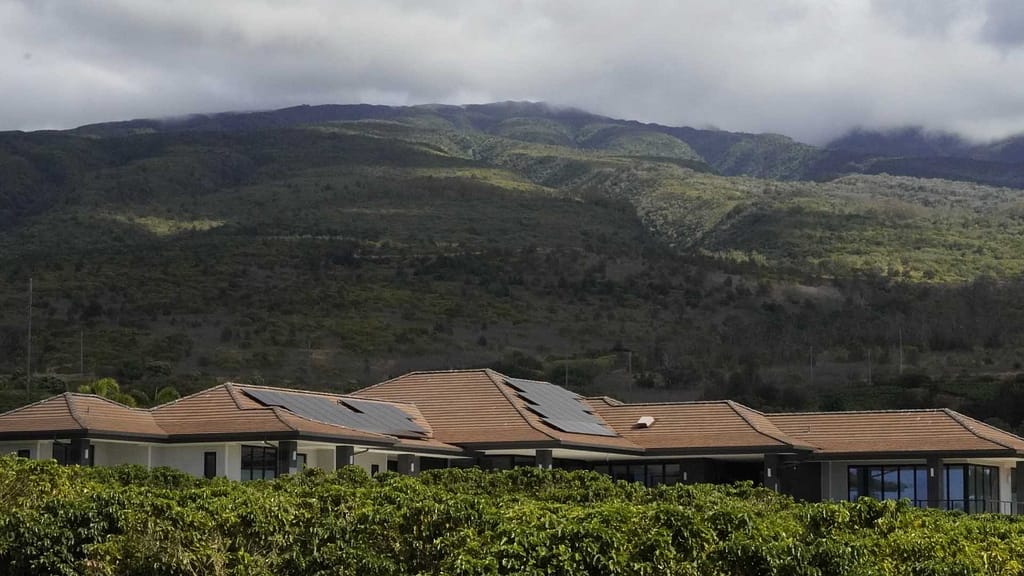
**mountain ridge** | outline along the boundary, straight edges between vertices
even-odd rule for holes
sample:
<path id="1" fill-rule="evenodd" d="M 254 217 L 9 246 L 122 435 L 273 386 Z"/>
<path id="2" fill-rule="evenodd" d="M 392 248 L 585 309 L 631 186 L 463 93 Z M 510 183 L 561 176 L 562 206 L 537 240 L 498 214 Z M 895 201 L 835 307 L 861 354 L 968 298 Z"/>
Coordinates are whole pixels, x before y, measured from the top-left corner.
<path id="1" fill-rule="evenodd" d="M 37 390 L 56 390 L 93 375 L 115 376 L 144 403 L 163 385 L 189 392 L 224 378 L 336 389 L 368 383 L 411 369 L 491 366 L 526 378 L 557 379 L 588 393 L 612 392 L 628 398 L 669 399 L 732 397 L 766 410 L 829 406 L 944 405 L 1017 424 L 1016 412 L 993 400 L 1024 362 L 1024 191 L 892 172 L 951 172 L 967 181 L 980 161 L 915 160 L 823 151 L 779 136 L 673 129 L 520 103 L 466 107 L 302 109 L 187 121 L 200 129 L 158 130 L 143 121 L 80 131 L 0 134 L 0 400 L 23 397 L 25 288 L 34 279 L 33 372 Z M 1012 181 L 1016 171 L 986 174 Z M 960 376 L 981 371 L 989 381 Z"/>
<path id="2" fill-rule="evenodd" d="M 513 118 L 539 118 L 553 120 L 576 130 L 587 124 L 604 123 L 623 129 L 665 135 L 678 139 L 694 150 L 702 161 L 723 175 L 758 177 L 785 180 L 827 180 L 850 173 L 888 173 L 896 175 L 953 179 L 1000 186 L 1024 187 L 1024 137 L 1006 139 L 984 146 L 972 146 L 956 135 L 945 133 L 930 134 L 920 128 L 910 127 L 888 131 L 855 130 L 820 147 L 802 143 L 782 134 L 733 132 L 672 126 L 606 117 L 574 108 L 555 107 L 541 102 L 506 102 L 492 104 L 388 106 L 368 104 L 303 105 L 267 111 L 213 113 L 166 119 L 142 119 L 84 125 L 62 133 L 99 137 L 174 131 L 229 131 L 285 128 L 328 122 L 350 122 L 366 120 L 395 120 L 405 116 L 434 115 L 460 127 L 494 134 L 501 122 Z M 942 160 L 956 158 L 955 169 L 944 169 Z"/>

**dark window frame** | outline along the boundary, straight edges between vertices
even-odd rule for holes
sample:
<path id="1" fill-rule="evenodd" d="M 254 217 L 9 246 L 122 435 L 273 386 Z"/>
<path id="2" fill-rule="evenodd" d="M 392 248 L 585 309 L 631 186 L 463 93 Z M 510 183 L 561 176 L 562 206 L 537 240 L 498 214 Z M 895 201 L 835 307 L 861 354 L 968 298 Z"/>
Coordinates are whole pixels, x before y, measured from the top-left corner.
<path id="1" fill-rule="evenodd" d="M 206 451 L 203 456 L 204 470 L 204 477 L 208 479 L 216 478 L 217 474 L 217 451 Z"/>
<path id="2" fill-rule="evenodd" d="M 912 464 L 858 464 L 847 466 L 847 500 L 855 501 L 860 497 L 869 497 L 879 500 L 894 500 L 909 499 L 915 507 L 928 507 L 927 482 L 927 466 Z"/>
<path id="3" fill-rule="evenodd" d="M 241 450 L 241 480 L 267 480 L 277 478 L 277 447 L 242 445 Z"/>

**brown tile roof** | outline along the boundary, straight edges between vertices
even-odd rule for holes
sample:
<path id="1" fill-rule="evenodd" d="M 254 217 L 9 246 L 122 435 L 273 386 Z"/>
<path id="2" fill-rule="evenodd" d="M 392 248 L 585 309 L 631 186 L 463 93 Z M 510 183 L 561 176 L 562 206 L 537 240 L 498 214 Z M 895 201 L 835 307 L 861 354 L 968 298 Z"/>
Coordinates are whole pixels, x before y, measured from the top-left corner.
<path id="1" fill-rule="evenodd" d="M 432 425 L 437 439 L 447 443 L 476 447 L 525 444 L 535 444 L 539 446 L 555 445 L 585 449 L 612 450 L 640 453 L 642 449 L 623 437 L 566 433 L 549 426 L 536 414 L 527 408 L 527 404 L 505 381 L 505 376 L 490 369 L 470 370 L 427 372 L 415 372 L 354 392 L 355 397 L 409 402 L 415 405 Z"/>
<path id="2" fill-rule="evenodd" d="M 165 433 L 156 423 L 148 411 L 131 408 L 111 400 L 96 395 L 75 393 L 65 393 L 8 412 L 0 416 L 0 435 L 11 435 L 27 433 L 62 432 L 87 432 L 97 434 L 119 434 L 137 436 L 165 437 Z"/>
<path id="3" fill-rule="evenodd" d="M 432 437 L 429 424 L 413 405 L 393 404 L 428 431 L 427 437 L 419 439 L 401 439 L 388 435 L 318 421 L 295 414 L 282 408 L 264 406 L 240 391 L 256 386 L 226 383 L 151 409 L 131 408 L 100 396 L 72 393 L 66 393 L 0 415 L 0 438 L 80 433 L 119 435 L 129 437 L 150 437 L 161 440 L 179 441 L 231 436 L 246 437 L 263 434 L 274 435 L 317 437 L 342 443 L 431 452 L 462 453 L 462 449 L 439 441 Z M 345 396 L 293 390 L 286 390 L 293 393 L 304 393 L 341 398 Z"/>
<path id="4" fill-rule="evenodd" d="M 945 453 L 968 455 L 973 452 L 989 452 L 1024 453 L 1024 440 L 1018 437 L 948 409 L 848 412 L 768 414 L 767 418 L 785 432 L 817 446 L 821 455 L 849 454 Z"/>
<path id="5" fill-rule="evenodd" d="M 400 440 L 392 436 L 319 421 L 296 414 L 282 408 L 265 406 L 243 392 L 247 389 L 275 390 L 289 393 L 343 399 L 344 395 L 232 383 L 227 383 L 152 409 L 155 418 L 172 437 L 179 436 L 249 434 L 281 432 L 297 432 L 313 436 L 323 436 L 341 441 L 380 446 L 394 446 L 400 444 L 408 448 L 419 446 L 424 450 L 462 452 L 459 448 L 434 441 L 431 436 L 429 424 L 414 406 L 391 403 L 428 431 L 427 437 L 413 442 Z"/>
<path id="6" fill-rule="evenodd" d="M 15 409 L 0 415 L 0 434 L 24 432 L 77 431 L 83 430 L 85 426 L 72 415 L 68 399 L 70 395 L 66 393 Z"/>
<path id="7" fill-rule="evenodd" d="M 607 398 L 592 398 L 587 400 L 598 414 L 624 437 L 650 451 L 688 453 L 707 453 L 716 451 L 755 452 L 779 452 L 813 450 L 808 444 L 787 434 L 774 425 L 761 413 L 731 401 L 626 404 Z M 654 417 L 654 423 L 649 427 L 637 427 L 637 421 L 644 416 Z"/>

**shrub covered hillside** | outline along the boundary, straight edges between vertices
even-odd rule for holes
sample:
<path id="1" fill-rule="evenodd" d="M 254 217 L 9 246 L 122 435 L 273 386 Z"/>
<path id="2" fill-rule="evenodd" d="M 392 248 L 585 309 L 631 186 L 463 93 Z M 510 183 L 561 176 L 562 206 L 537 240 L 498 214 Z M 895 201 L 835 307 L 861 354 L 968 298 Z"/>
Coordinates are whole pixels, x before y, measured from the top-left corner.
<path id="1" fill-rule="evenodd" d="M 863 500 L 857 503 L 802 504 L 751 485 L 722 486 L 696 485 L 648 489 L 591 473 L 522 469 L 501 473 L 456 469 L 429 472 L 414 478 L 385 473 L 372 479 L 355 467 L 330 475 L 315 470 L 269 482 L 234 483 L 223 479 L 204 481 L 165 469 L 147 470 L 137 467 L 89 469 L 0 457 L 0 572 L 11 574 L 338 574 L 363 576 L 420 574 L 509 575 L 937 575 L 1024 574 L 1024 521 L 1012 517 L 974 516 L 915 509 L 904 503 Z"/>

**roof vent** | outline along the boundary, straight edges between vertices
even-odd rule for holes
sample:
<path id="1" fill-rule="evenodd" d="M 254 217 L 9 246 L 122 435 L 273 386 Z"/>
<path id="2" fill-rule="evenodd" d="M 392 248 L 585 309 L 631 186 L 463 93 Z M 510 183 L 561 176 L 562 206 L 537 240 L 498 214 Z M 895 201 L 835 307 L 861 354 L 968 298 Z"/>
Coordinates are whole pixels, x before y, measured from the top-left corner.
<path id="1" fill-rule="evenodd" d="M 642 416 L 636 422 L 635 426 L 639 428 L 650 428 L 654 423 L 656 419 L 652 416 Z"/>

